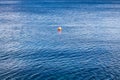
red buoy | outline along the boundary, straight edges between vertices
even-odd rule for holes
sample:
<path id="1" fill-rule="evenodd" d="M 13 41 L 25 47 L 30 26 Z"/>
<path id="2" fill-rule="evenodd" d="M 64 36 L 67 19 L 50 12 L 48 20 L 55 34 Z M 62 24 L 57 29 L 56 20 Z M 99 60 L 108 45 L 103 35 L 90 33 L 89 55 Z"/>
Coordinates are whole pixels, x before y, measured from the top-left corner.
<path id="1" fill-rule="evenodd" d="M 58 31 L 62 31 L 62 27 L 58 27 Z"/>

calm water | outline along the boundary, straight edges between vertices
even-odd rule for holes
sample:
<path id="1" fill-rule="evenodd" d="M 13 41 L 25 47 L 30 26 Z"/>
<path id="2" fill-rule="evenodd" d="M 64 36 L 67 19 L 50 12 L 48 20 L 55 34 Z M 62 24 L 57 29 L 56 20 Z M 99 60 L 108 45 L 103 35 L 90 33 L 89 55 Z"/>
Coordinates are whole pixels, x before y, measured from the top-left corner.
<path id="1" fill-rule="evenodd" d="M 120 4 L 114 4 L 100 3 L 102 4 L 94 3 L 86 3 L 66 1 L 63 0 L 58 2 L 52 1 L 38 1 L 30 0 L 32 1 L 17 0 L 12 1 L 0 0 L 0 80 L 120 80 Z M 57 27 L 62 25 L 63 30 L 61 33 L 57 32 Z"/>

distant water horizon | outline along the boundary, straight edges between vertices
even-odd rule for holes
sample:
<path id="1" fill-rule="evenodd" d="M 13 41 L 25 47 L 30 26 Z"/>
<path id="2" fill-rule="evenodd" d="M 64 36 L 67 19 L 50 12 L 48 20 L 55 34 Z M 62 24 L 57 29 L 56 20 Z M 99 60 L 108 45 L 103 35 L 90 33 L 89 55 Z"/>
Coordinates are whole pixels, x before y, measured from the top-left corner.
<path id="1" fill-rule="evenodd" d="M 116 0 L 59 0 L 61 1 L 53 0 L 1 0 L 0 3 L 0 80 L 120 80 L 120 1 Z M 62 31 L 58 33 L 58 27 L 62 27 Z"/>

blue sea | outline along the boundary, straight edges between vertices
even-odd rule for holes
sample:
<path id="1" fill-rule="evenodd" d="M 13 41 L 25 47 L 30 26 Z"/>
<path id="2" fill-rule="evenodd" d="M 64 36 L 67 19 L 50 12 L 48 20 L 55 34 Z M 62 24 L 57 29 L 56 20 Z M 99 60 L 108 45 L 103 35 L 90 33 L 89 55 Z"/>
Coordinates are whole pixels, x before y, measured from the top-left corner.
<path id="1" fill-rule="evenodd" d="M 55 0 L 0 0 L 0 80 L 120 80 L 120 1 L 118 0 L 89 0 L 63 0 L 59 1 Z M 62 31 L 58 33 L 57 29 L 60 25 L 62 27 Z"/>

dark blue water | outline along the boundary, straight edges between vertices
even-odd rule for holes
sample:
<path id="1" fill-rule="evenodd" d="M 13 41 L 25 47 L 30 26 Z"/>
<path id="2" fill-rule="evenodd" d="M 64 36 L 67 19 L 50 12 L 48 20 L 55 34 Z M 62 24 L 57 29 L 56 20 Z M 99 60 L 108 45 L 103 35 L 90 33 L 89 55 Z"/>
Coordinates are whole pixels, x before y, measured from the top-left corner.
<path id="1" fill-rule="evenodd" d="M 105 0 L 105 2 L 96 0 L 96 2 L 84 1 L 63 0 L 59 1 L 52 0 L 52 1 L 45 0 L 41 1 L 35 0 L 37 1 L 31 0 L 32 1 L 22 0 L 0 0 L 0 80 L 120 80 L 120 6 L 119 1 L 115 0 L 115 2 Z M 58 26 L 61 26 L 63 29 L 60 34 L 57 30 Z"/>

